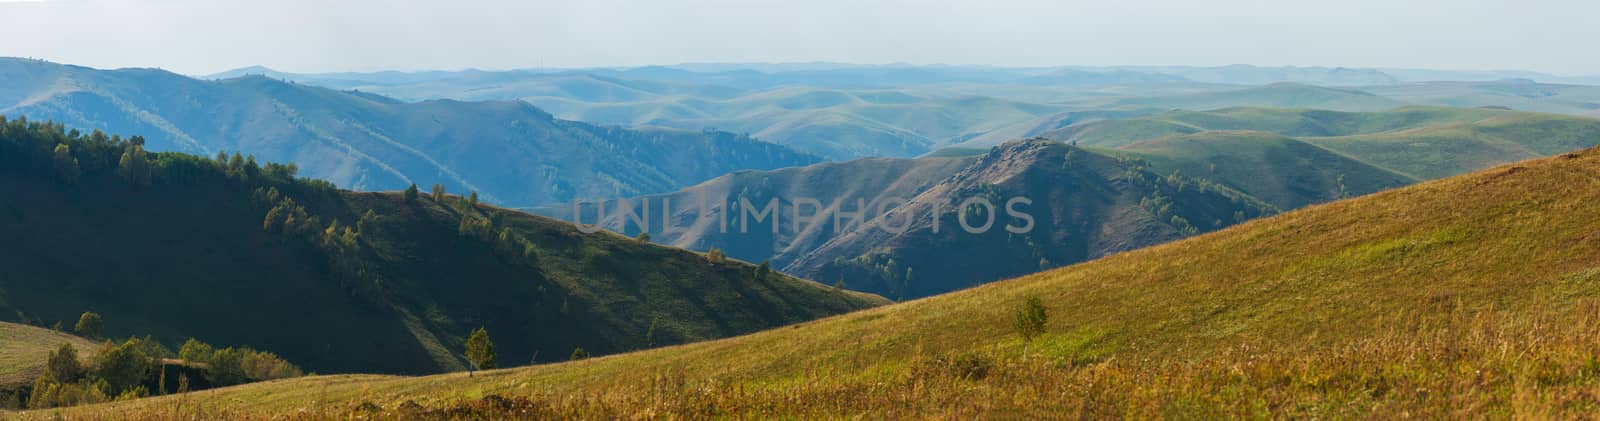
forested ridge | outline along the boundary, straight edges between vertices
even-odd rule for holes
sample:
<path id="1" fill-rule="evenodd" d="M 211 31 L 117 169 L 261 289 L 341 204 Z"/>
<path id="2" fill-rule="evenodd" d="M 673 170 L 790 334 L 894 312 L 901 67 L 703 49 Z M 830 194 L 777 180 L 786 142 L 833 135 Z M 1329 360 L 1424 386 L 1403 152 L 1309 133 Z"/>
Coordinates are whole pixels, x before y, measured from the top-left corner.
<path id="1" fill-rule="evenodd" d="M 189 337 L 274 351 L 311 371 L 434 372 L 465 368 L 460 345 L 472 328 L 484 327 L 497 334 L 503 365 L 562 360 L 577 347 L 600 354 L 734 335 L 876 305 L 882 298 L 833 289 L 738 262 L 655 245 L 607 233 L 583 234 L 570 224 L 478 203 L 476 192 L 452 196 L 441 187 L 382 193 L 351 193 L 324 181 L 297 177 L 296 166 L 262 162 L 236 153 L 212 157 L 144 151 L 142 138 L 78 132 L 60 124 L 0 119 L 0 232 L 16 247 L 0 259 L 0 319 L 44 326 L 92 309 L 108 316 L 108 334 L 148 334 L 170 345 Z"/>

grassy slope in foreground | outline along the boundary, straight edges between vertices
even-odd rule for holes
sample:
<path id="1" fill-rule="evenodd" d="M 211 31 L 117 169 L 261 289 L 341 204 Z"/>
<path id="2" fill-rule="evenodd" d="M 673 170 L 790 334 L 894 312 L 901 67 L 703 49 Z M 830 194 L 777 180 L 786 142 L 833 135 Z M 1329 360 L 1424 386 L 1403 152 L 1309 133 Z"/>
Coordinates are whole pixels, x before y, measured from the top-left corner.
<path id="1" fill-rule="evenodd" d="M 87 357 L 89 352 L 96 350 L 99 344 L 87 339 L 62 332 L 31 326 L 4 322 L 0 322 L 0 349 L 0 391 L 11 390 L 31 382 L 44 372 L 46 357 L 63 343 L 70 343 L 79 351 L 80 357 Z"/>
<path id="2" fill-rule="evenodd" d="M 313 377 L 69 410 L 68 416 L 222 416 L 312 414 L 341 417 L 367 401 L 394 417 L 407 399 L 428 406 L 476 401 L 489 394 L 531 398 L 530 411 L 558 411 L 587 417 L 658 416 L 825 417 L 864 413 L 867 418 L 1105 416 L 1207 418 L 1261 413 L 1298 417 L 1517 415 L 1527 417 L 1573 416 L 1600 408 L 1600 304 L 1600 149 L 1531 161 L 1308 208 L 1206 235 L 960 292 L 734 338 L 555 365 L 415 378 L 363 376 Z M 1026 348 L 1010 331 L 1011 310 L 1029 296 L 1042 297 L 1051 315 L 1047 334 Z"/>

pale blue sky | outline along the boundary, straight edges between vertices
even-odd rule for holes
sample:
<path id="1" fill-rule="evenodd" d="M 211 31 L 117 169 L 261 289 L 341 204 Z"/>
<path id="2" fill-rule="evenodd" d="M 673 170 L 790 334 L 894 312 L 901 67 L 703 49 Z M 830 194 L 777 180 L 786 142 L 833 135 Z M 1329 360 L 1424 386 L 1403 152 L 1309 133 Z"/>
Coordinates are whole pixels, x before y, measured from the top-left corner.
<path id="1" fill-rule="evenodd" d="M 1020 66 L 1150 64 L 1201 65 L 1247 64 L 1370 67 L 1414 67 L 1471 70 L 1516 69 L 1568 74 L 1600 74 L 1600 54 L 1593 54 L 1600 36 L 1600 0 L 1117 0 L 984 0 L 980 1 L 840 0 L 572 0 L 396 1 L 64 0 L 0 1 L 0 55 L 32 57 L 97 67 L 159 67 L 200 75 L 255 64 L 299 72 L 432 69 L 621 66 L 694 62 L 767 62 L 936 63 Z"/>

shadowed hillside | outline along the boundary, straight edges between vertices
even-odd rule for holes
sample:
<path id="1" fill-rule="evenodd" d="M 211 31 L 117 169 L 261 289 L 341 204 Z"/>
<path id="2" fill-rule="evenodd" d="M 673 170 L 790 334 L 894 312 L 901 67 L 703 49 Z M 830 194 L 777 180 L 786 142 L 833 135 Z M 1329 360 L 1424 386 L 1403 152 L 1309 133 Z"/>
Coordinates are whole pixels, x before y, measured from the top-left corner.
<path id="1" fill-rule="evenodd" d="M 188 337 L 271 350 L 310 370 L 421 373 L 463 369 L 460 347 L 468 331 L 483 325 L 495 334 L 501 364 L 563 360 L 577 347 L 601 354 L 729 336 L 877 305 L 881 298 L 832 289 L 737 262 L 649 244 L 607 233 L 583 234 L 570 224 L 485 205 L 473 198 L 440 194 L 360 193 L 338 190 L 327 182 L 296 178 L 294 166 L 256 163 L 254 158 L 209 159 L 184 154 L 143 152 L 143 138 L 124 139 L 16 119 L 0 125 L 0 209 L 0 236 L 28 243 L 0 256 L 0 319 L 41 324 L 72 319 L 88 308 L 105 315 L 107 335 L 150 334 L 169 345 Z"/>

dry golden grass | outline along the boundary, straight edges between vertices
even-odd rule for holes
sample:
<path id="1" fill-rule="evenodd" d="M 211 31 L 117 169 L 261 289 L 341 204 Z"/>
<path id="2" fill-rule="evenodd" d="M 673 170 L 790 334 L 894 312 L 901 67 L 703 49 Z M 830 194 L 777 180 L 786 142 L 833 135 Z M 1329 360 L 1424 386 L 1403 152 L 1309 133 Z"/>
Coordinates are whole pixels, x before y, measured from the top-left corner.
<path id="1" fill-rule="evenodd" d="M 0 322 L 0 390 L 5 390 L 32 383 L 43 372 L 47 356 L 63 343 L 71 343 L 85 360 L 98 349 L 99 344 L 81 337 L 48 329 L 14 323 Z"/>
<path id="2" fill-rule="evenodd" d="M 734 338 L 551 365 L 425 377 L 319 376 L 77 408 L 17 414 L 21 418 L 111 419 L 519 417 L 624 418 L 1049 418 L 1082 417 L 1560 418 L 1593 417 L 1600 403 L 1600 151 L 1588 150 L 1309 208 L 1190 239 L 978 288 Z M 1010 332 L 1011 309 L 1031 295 L 1043 298 L 1050 311 L 1049 333 L 1027 346 Z"/>

